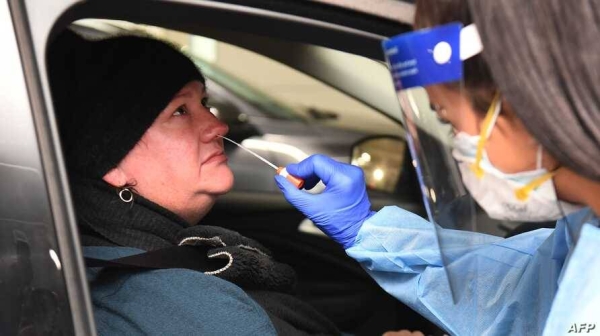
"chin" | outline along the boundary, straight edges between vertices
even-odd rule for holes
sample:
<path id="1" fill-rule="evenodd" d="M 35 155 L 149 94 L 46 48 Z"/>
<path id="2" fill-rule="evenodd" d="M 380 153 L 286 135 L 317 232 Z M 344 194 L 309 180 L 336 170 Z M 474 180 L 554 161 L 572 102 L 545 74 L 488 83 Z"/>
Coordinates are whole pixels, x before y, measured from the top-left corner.
<path id="1" fill-rule="evenodd" d="M 234 182 L 234 178 L 233 174 L 230 174 L 228 179 L 224 179 L 222 182 L 221 188 L 222 192 L 221 194 L 224 194 L 228 192 L 233 188 Z"/>
<path id="2" fill-rule="evenodd" d="M 217 195 L 221 195 L 225 194 L 230 191 L 233 187 L 234 183 L 234 178 L 233 174 L 229 168 L 220 170 L 218 174 L 215 174 L 214 178 L 212 178 L 210 189 L 211 189 L 211 193 Z"/>

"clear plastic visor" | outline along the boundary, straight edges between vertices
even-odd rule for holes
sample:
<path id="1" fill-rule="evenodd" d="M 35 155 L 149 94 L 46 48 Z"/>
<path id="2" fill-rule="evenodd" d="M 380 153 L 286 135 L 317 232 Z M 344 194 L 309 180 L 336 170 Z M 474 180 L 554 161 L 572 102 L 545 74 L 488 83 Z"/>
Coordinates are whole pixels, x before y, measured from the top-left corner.
<path id="1" fill-rule="evenodd" d="M 455 267 L 461 252 L 473 246 L 466 246 L 477 242 L 458 239 L 447 229 L 477 231 L 477 208 L 474 201 L 463 184 L 459 167 L 453 155 L 457 131 L 460 124 L 468 121 L 464 113 L 470 106 L 465 94 L 462 78 L 463 73 L 462 60 L 480 52 L 481 45 L 461 45 L 463 38 L 472 33 L 472 28 L 465 28 L 459 23 L 404 34 L 384 42 L 384 48 L 401 107 L 409 146 L 422 191 L 423 198 L 429 219 L 436 234 L 441 261 L 444 267 L 448 285 L 455 303 L 460 302 L 469 292 L 462 267 Z"/>

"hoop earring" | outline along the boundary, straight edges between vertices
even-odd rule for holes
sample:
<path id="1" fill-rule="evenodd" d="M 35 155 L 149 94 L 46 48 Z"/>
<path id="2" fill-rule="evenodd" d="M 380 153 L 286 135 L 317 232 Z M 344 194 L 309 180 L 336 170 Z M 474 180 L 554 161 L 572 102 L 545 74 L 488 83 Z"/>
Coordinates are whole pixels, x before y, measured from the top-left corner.
<path id="1" fill-rule="evenodd" d="M 133 201 L 134 195 L 133 197 L 133 192 L 127 187 L 125 187 L 121 189 L 118 194 L 120 199 L 125 203 L 129 203 Z"/>

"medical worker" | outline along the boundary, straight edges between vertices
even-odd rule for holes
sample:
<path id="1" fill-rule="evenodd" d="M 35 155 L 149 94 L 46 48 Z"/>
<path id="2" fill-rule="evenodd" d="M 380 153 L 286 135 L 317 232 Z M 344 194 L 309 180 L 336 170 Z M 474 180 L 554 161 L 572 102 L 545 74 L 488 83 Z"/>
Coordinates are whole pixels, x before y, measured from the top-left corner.
<path id="1" fill-rule="evenodd" d="M 287 168 L 289 173 L 306 179 L 308 189 L 321 179 L 327 187 L 321 194 L 312 194 L 297 189 L 279 175 L 276 180 L 285 197 L 328 235 L 344 247 L 384 289 L 453 335 L 560 335 L 572 333 L 600 334 L 600 231 L 598 217 L 600 213 L 600 22 L 600 1 L 528 0 L 423 0 L 417 2 L 416 31 L 393 38 L 383 44 L 402 108 L 407 139 L 422 188 L 429 221 L 397 207 L 389 206 L 377 212 L 372 211 L 361 169 L 317 154 Z M 493 219 L 519 221 L 557 220 L 555 229 L 538 229 L 506 239 L 478 233 L 477 208 L 471 198 Z"/>

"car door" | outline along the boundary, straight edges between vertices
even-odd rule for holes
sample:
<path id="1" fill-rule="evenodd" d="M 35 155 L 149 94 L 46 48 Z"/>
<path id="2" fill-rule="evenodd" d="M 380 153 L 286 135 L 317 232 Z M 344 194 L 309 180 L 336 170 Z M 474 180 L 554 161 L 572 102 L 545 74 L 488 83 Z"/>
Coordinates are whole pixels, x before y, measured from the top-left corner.
<path id="1" fill-rule="evenodd" d="M 92 318 L 76 232 L 68 210 L 66 189 L 55 177 L 61 175 L 56 153 L 52 147 L 53 140 L 46 118 L 39 118 L 39 111 L 44 102 L 35 68 L 32 46 L 24 22 L 24 9 L 20 3 L 1 2 L 0 7 L 0 40 L 3 50 L 2 65 L 0 69 L 0 158 L 0 335 L 45 335 L 94 334 Z"/>

